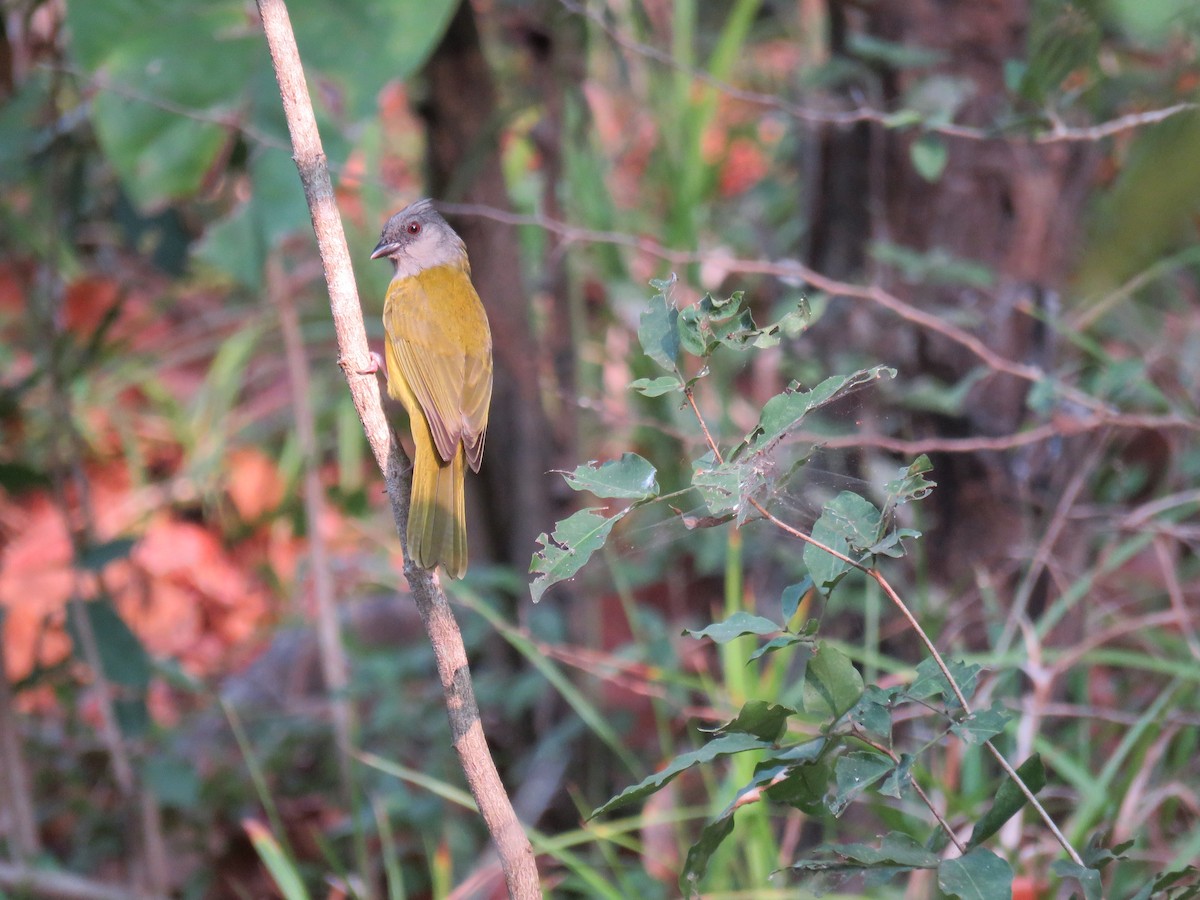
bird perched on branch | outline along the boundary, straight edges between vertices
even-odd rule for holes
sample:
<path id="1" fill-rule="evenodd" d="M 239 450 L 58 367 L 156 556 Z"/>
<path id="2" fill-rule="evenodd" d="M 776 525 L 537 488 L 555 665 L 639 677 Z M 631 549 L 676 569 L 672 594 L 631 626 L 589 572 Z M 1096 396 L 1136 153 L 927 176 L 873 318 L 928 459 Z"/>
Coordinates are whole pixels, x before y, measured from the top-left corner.
<path id="1" fill-rule="evenodd" d="M 383 321 L 387 337 L 384 357 L 370 371 L 386 367 L 388 394 L 406 407 L 415 448 L 407 539 L 409 557 L 425 569 L 441 565 L 449 577 L 460 578 L 467 568 L 464 480 L 466 463 L 478 473 L 483 453 L 493 382 L 492 340 L 486 313 L 472 282 L 465 244 L 427 198 L 405 207 L 388 220 L 370 257 L 391 259 L 395 269 L 384 303 Z"/>

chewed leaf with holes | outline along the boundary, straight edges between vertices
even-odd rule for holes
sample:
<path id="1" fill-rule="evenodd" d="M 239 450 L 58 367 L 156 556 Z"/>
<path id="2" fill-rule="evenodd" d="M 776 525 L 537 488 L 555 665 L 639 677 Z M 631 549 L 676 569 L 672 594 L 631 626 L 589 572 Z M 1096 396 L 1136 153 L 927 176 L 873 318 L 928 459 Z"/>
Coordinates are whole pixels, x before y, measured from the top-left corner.
<path id="1" fill-rule="evenodd" d="M 535 576 L 530 586 L 533 602 L 538 602 L 547 589 L 557 583 L 574 577 L 595 552 L 603 546 L 614 524 L 628 512 L 628 508 L 606 518 L 597 508 L 588 508 L 577 512 L 557 524 L 553 534 L 542 533 L 537 540 L 544 548 L 535 553 L 529 571 Z"/>
<path id="2" fill-rule="evenodd" d="M 806 545 L 803 556 L 805 564 L 816 586 L 827 595 L 851 567 L 850 563 L 832 554 L 828 550 L 856 560 L 879 540 L 882 529 L 882 517 L 880 511 L 866 499 L 852 492 L 844 491 L 825 506 L 822 514 L 812 529 L 811 538 L 829 550 L 810 544 Z"/>

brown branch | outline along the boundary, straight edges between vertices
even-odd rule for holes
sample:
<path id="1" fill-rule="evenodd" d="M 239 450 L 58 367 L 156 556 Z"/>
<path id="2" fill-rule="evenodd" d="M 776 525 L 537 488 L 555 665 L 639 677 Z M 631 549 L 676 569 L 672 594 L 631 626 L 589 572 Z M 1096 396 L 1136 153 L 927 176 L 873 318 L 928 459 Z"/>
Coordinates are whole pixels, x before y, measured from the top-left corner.
<path id="1" fill-rule="evenodd" d="M 922 801 L 937 821 L 944 832 L 953 843 L 961 855 L 966 853 L 967 849 L 916 779 L 910 772 L 908 780 Z M 853 731 L 854 737 L 887 757 L 898 767 L 902 759 L 891 748 L 870 739 L 856 724 Z"/>
<path id="2" fill-rule="evenodd" d="M 384 417 L 377 378 L 356 374 L 369 367 L 368 346 L 346 241 L 288 13 L 283 0 L 257 0 L 280 91 L 296 161 L 313 224 L 329 290 L 331 307 L 343 369 L 372 452 L 381 468 L 397 530 L 404 546 L 407 527 L 409 495 L 406 475 L 409 466 Z M 478 713 L 461 634 L 435 572 L 414 565 L 406 556 L 404 573 L 432 645 L 445 698 L 453 742 L 471 790 L 499 854 L 511 898 L 541 898 L 541 890 L 532 847 L 514 811 L 489 752 Z"/>

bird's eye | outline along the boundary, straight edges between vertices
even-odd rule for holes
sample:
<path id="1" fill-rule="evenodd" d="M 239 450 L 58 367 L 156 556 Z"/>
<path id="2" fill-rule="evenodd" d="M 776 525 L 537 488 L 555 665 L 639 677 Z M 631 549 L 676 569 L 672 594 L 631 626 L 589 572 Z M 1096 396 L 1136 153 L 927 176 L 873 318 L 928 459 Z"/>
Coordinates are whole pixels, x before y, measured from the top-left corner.
<path id="1" fill-rule="evenodd" d="M 414 220 L 409 222 L 406 227 L 407 232 L 411 235 L 416 235 L 420 233 L 421 229 L 421 224 L 417 221 Z"/>

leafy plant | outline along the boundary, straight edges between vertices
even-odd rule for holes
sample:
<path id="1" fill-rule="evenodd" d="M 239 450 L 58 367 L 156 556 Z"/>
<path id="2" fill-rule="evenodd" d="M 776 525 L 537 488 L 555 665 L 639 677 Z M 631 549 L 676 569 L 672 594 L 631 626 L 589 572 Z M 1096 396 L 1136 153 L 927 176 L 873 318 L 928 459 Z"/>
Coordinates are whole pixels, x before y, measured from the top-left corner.
<path id="1" fill-rule="evenodd" d="M 1087 897 L 1097 896 L 1100 855 L 1077 855 L 1034 797 L 1047 781 L 1041 759 L 1035 754 L 1014 770 L 990 741 L 1003 733 L 1011 716 L 999 701 L 972 709 L 980 666 L 941 658 L 906 605 L 877 570 L 876 559 L 901 557 L 920 533 L 899 523 L 899 507 L 926 498 L 934 487 L 929 459 L 920 456 L 882 487 L 882 504 L 845 490 L 828 502 L 808 534 L 790 525 L 772 510 L 774 498 L 791 472 L 777 473 L 773 454 L 810 415 L 861 386 L 896 376 L 893 370 L 881 366 L 830 377 L 810 388 L 794 383 L 763 405 L 757 425 L 727 450 L 712 436 L 693 390 L 708 374 L 713 353 L 768 348 L 807 326 L 807 308 L 803 303 L 770 326 L 758 326 L 740 293 L 722 301 L 706 295 L 696 306 L 678 308 L 669 281 L 651 283 L 658 291 L 641 317 L 639 336 L 643 350 L 667 375 L 637 379 L 631 387 L 648 398 L 676 395 L 693 412 L 707 452 L 692 461 L 689 490 L 700 498 L 709 515 L 689 522 L 690 527 L 740 527 L 753 520 L 765 520 L 803 543 L 807 578 L 783 591 L 778 619 L 736 608 L 724 620 L 684 634 L 723 646 L 750 636 L 757 642 L 747 663 L 773 653 L 791 653 L 800 673 L 799 705 L 752 698 L 700 748 L 676 755 L 664 767 L 594 809 L 592 818 L 649 798 L 687 770 L 753 753 L 755 763 L 727 806 L 704 826 L 688 853 L 678 880 L 683 891 L 696 892 L 716 851 L 734 830 L 736 813 L 752 805 L 795 809 L 833 822 L 853 804 L 873 798 L 921 802 L 933 822 L 891 831 L 876 842 L 824 843 L 808 852 L 788 867 L 814 889 L 827 890 L 854 876 L 875 884 L 915 870 L 933 870 L 942 891 L 956 897 L 999 897 L 1010 893 L 1014 875 L 1008 862 L 983 845 L 1011 818 L 1032 802 L 1071 858 L 1058 872 L 1081 883 Z M 864 572 L 883 588 L 925 643 L 929 654 L 900 685 L 868 684 L 845 652 L 821 637 L 819 620 L 791 626 L 803 596 L 815 593 L 827 599 L 849 573 Z M 616 460 L 583 465 L 565 476 L 569 487 L 618 503 L 618 508 L 589 507 L 560 522 L 531 562 L 531 594 L 536 602 L 554 584 L 576 576 L 621 520 L 662 499 L 655 467 L 634 452 Z M 986 747 L 1008 775 L 988 809 L 979 814 L 969 840 L 961 840 L 918 780 L 924 754 L 952 737 L 966 748 Z M 915 744 L 896 722 L 916 717 L 933 721 L 931 737 Z M 958 853 L 942 853 L 952 841 Z"/>

